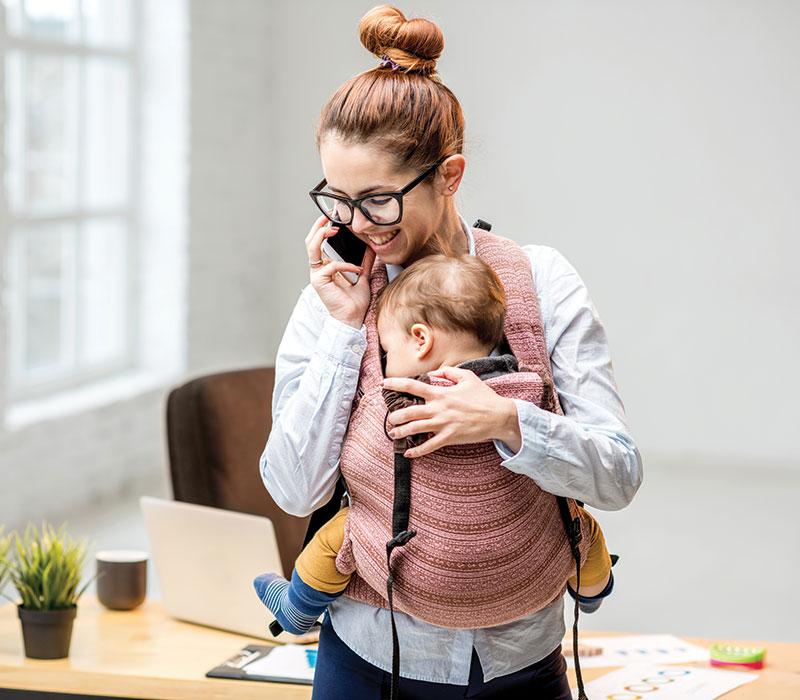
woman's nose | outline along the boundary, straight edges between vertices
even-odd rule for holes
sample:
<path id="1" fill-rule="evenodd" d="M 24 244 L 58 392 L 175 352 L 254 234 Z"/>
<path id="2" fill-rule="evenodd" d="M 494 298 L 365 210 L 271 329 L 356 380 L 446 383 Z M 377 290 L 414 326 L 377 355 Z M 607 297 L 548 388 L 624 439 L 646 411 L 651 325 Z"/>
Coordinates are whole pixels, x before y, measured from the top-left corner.
<path id="1" fill-rule="evenodd" d="M 373 225 L 356 206 L 354 209 L 353 219 L 350 225 L 351 230 L 355 233 L 364 233 Z"/>

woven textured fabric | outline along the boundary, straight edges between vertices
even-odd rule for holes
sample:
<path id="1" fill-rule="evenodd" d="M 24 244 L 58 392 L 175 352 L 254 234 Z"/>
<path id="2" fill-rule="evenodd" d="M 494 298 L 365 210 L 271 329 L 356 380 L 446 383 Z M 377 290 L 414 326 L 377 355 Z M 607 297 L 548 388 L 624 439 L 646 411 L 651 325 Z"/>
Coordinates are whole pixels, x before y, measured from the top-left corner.
<path id="1" fill-rule="evenodd" d="M 409 543 L 392 554 L 394 608 L 436 625 L 454 628 L 477 628 L 502 624 L 537 611 L 564 594 L 568 577 L 574 574 L 574 563 L 555 496 L 540 489 L 532 479 L 504 468 L 492 441 L 450 446 L 412 460 L 409 529 L 418 533 Z M 359 383 L 339 463 L 352 499 L 343 544 L 335 564 L 342 573 L 354 573 L 344 594 L 373 606 L 386 607 L 386 543 L 392 538 L 393 466 L 394 445 L 384 432 L 386 409 L 381 383 L 383 377 L 375 314 L 375 297 L 387 283 L 386 265 L 376 259 L 371 278 L 372 301 L 366 315 L 367 347 L 361 366 Z M 488 378 L 485 383 L 500 395 L 524 399 L 552 412 L 562 413 L 554 387 L 537 298 L 535 294 L 529 260 L 516 242 L 474 228 L 476 254 L 493 268 L 505 286 L 507 303 L 504 329 L 509 348 L 519 361 L 519 372 Z M 569 506 L 573 515 L 587 514 L 570 499 Z M 432 385 L 451 385 L 448 379 L 432 377 Z M 589 538 L 581 541 L 581 562 L 585 559 Z"/>

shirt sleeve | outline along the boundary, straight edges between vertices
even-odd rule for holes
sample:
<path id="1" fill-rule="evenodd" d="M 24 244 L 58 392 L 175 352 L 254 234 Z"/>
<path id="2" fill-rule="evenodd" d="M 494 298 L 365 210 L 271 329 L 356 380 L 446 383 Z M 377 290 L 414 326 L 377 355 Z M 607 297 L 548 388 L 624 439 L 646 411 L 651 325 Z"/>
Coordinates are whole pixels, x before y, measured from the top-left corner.
<path id="1" fill-rule="evenodd" d="M 524 246 L 531 260 L 555 385 L 565 416 L 561 416 L 541 409 L 531 402 L 515 399 L 522 442 L 516 455 L 502 441 L 494 440 L 503 465 L 515 472 L 529 476 L 543 489 L 553 494 L 577 499 L 599 509 L 618 510 L 630 503 L 642 481 L 642 459 L 628 429 L 623 404 L 616 386 L 607 338 L 602 322 L 582 280 L 572 265 L 555 249 L 545 246 Z"/>
<path id="2" fill-rule="evenodd" d="M 352 401 L 357 387 L 361 361 L 366 348 L 366 326 L 356 329 L 332 317 L 309 283 L 302 292 L 288 322 L 278 349 L 275 364 L 275 384 L 272 399 L 272 427 L 260 460 L 260 472 L 264 485 L 278 506 L 291 515 L 305 516 L 329 500 L 334 491 L 339 472 L 339 457 L 350 414 Z"/>

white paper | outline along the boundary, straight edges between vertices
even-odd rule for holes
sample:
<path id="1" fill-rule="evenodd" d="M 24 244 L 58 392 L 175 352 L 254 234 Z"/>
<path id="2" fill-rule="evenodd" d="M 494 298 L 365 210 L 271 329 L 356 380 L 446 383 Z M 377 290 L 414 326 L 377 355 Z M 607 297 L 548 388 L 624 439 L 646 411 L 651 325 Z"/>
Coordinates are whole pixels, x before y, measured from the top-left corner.
<path id="1" fill-rule="evenodd" d="M 288 644 L 273 649 L 270 653 L 244 666 L 243 669 L 247 674 L 263 676 L 274 676 L 291 679 L 313 680 L 316 655 L 316 649 L 310 649 L 306 646 Z"/>
<path id="2" fill-rule="evenodd" d="M 584 645 L 601 647 L 604 651 L 598 656 L 579 656 L 581 668 L 623 666 L 636 663 L 641 664 L 686 663 L 694 661 L 709 661 L 709 653 L 707 649 L 684 641 L 672 635 L 643 635 L 639 636 L 602 637 L 586 637 L 579 641 Z M 563 645 L 563 652 L 569 665 L 574 666 L 571 643 Z"/>
<path id="3" fill-rule="evenodd" d="M 722 670 L 675 666 L 640 665 L 642 666 L 629 666 L 612 672 L 586 684 L 585 689 L 586 695 L 593 700 L 597 698 L 624 698 L 651 697 L 658 700 L 712 700 L 731 690 L 756 679 L 758 674 Z M 573 698 L 577 698 L 577 690 L 573 690 Z"/>

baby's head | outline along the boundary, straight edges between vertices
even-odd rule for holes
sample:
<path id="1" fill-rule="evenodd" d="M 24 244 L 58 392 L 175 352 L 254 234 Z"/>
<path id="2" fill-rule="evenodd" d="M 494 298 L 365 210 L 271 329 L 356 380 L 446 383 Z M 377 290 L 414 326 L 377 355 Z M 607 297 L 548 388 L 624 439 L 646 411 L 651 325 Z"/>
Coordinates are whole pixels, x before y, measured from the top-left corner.
<path id="1" fill-rule="evenodd" d="M 385 377 L 413 376 L 434 370 L 445 364 L 453 366 L 470 359 L 489 355 L 502 340 L 505 311 L 505 292 L 501 281 L 493 269 L 479 258 L 468 254 L 452 257 L 437 254 L 424 257 L 403 270 L 379 295 L 376 307 L 378 332 L 381 346 L 386 353 Z"/>

